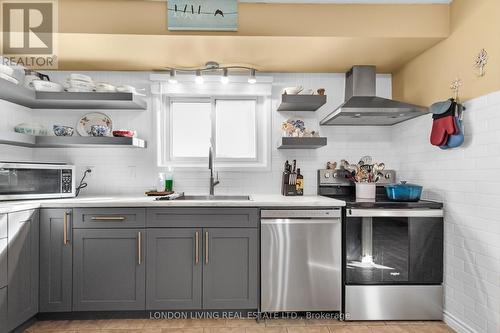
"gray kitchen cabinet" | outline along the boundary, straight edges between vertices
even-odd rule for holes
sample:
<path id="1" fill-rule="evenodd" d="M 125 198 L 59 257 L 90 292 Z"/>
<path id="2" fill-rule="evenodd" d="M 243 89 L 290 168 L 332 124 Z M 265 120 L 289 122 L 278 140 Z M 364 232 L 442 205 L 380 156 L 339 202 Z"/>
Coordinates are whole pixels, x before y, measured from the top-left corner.
<path id="1" fill-rule="evenodd" d="M 163 229 L 148 229 L 147 250 L 147 284 L 146 309 L 151 310 L 190 310 L 202 308 L 202 276 L 201 245 L 202 229 L 188 228 L 172 229 L 165 228 Z"/>
<path id="2" fill-rule="evenodd" d="M 73 311 L 108 311 L 131 310 L 145 310 L 145 265 L 144 261 L 145 255 L 145 229 L 73 229 Z"/>
<path id="3" fill-rule="evenodd" d="M 8 278 L 8 260 L 7 255 L 8 239 L 6 238 L 2 238 L 4 239 L 0 239 L 0 288 L 4 288 L 7 284 Z"/>
<path id="4" fill-rule="evenodd" d="M 7 287 L 2 287 L 4 288 L 0 288 L 0 333 L 6 333 L 8 332 L 7 327 Z"/>
<path id="5" fill-rule="evenodd" d="M 256 309 L 258 305 L 259 285 L 259 246 L 258 229 L 244 228 L 205 228 L 203 232 L 204 251 L 203 266 L 203 309 Z"/>
<path id="6" fill-rule="evenodd" d="M 40 289 L 39 312 L 69 312 L 72 308 L 72 220 L 71 209 L 41 209 L 40 214 Z"/>
<path id="7" fill-rule="evenodd" d="M 38 311 L 39 261 L 39 219 L 38 210 L 27 210 L 8 214 L 8 285 L 7 302 L 8 330 L 12 330 L 34 316 Z"/>

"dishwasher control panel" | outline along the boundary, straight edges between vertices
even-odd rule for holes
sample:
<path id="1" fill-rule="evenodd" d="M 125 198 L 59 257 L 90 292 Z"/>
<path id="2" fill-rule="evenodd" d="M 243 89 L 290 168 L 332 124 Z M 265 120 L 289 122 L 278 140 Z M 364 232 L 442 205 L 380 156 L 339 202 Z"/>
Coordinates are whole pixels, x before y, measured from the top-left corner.
<path id="1" fill-rule="evenodd" d="M 301 219 L 305 218 L 310 219 L 324 219 L 341 218 L 341 208 L 336 208 L 332 209 L 320 209 L 314 210 L 314 209 L 280 210 L 261 210 L 261 218 L 266 219 Z"/>

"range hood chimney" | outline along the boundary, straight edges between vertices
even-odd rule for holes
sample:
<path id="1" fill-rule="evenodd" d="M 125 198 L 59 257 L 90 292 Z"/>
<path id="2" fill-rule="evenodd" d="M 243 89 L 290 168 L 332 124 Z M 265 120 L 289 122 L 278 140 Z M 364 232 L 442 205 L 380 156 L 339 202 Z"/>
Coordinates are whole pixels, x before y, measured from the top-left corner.
<path id="1" fill-rule="evenodd" d="M 354 66 L 346 73 L 345 90 L 345 102 L 338 107 L 320 122 L 321 125 L 340 126 L 389 126 L 423 115 L 428 113 L 428 109 L 424 107 L 379 97 L 375 96 L 376 90 L 376 70 L 375 66 L 358 65 L 360 66 Z"/>

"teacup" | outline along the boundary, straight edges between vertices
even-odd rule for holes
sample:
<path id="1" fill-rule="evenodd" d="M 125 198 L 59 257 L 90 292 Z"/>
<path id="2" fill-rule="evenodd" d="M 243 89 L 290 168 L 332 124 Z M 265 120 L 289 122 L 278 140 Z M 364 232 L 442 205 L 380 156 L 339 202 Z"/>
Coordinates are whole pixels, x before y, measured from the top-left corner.
<path id="1" fill-rule="evenodd" d="M 90 132 L 91 136 L 98 137 L 110 136 L 110 128 L 104 125 L 92 125 L 91 128 Z"/>
<path id="2" fill-rule="evenodd" d="M 53 127 L 53 131 L 56 136 L 73 136 L 74 132 L 74 128 L 72 127 L 60 125 L 54 125 Z"/>

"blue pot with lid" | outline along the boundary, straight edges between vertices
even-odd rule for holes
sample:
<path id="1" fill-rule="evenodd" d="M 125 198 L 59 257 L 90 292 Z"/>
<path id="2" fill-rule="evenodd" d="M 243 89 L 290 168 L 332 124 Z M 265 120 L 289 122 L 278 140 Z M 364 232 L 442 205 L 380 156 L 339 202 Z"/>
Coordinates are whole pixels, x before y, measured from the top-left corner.
<path id="1" fill-rule="evenodd" d="M 397 184 L 391 184 L 385 186 L 388 199 L 394 201 L 399 201 L 410 202 L 419 201 L 422 193 L 423 187 L 419 185 L 414 184 L 410 184 L 405 181 L 401 181 L 401 183 Z"/>

